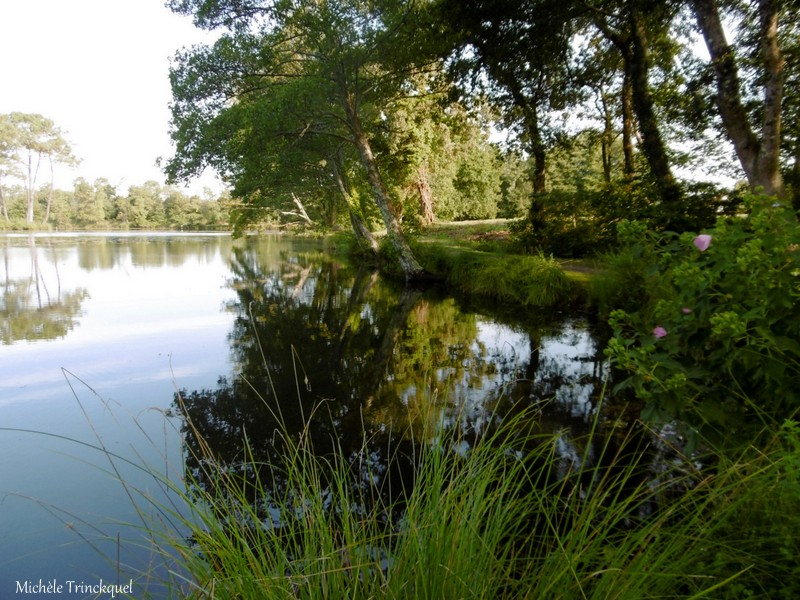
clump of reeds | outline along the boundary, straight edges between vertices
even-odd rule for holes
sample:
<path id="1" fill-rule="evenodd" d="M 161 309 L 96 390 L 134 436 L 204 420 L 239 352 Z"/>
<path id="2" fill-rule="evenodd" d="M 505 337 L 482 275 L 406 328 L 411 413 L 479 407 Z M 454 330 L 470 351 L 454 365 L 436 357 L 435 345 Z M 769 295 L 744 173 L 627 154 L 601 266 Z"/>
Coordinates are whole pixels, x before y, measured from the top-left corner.
<path id="1" fill-rule="evenodd" d="M 760 448 L 746 447 L 738 454 L 714 455 L 701 464 L 680 454 L 680 448 L 670 448 L 671 460 L 652 465 L 653 455 L 631 437 L 610 444 L 594 430 L 581 446 L 596 449 L 568 463 L 556 451 L 560 434 L 538 432 L 535 412 L 524 408 L 502 419 L 501 425 L 468 446 L 461 433 L 436 430 L 410 432 L 416 442 L 414 484 L 389 500 L 369 486 L 353 485 L 354 462 L 341 451 L 317 455 L 308 435 L 323 411 L 310 415 L 304 432 L 275 431 L 282 460 L 266 463 L 254 455 L 246 438 L 236 463 L 225 462 L 199 437 L 192 463 L 200 466 L 179 480 L 143 464 L 166 498 L 128 485 L 116 465 L 131 462 L 107 450 L 100 440 L 96 448 L 107 458 L 141 518 L 142 543 L 152 545 L 161 565 L 152 577 L 166 578 L 166 588 L 173 598 L 255 599 L 272 598 L 664 598 L 797 597 L 800 569 L 796 560 L 800 547 L 800 426 L 789 420 Z M 197 435 L 187 414 L 187 432 Z M 431 428 L 438 419 L 422 419 Z"/>
<path id="2" fill-rule="evenodd" d="M 243 439 L 243 464 L 235 468 L 217 463 L 210 448 L 203 459 L 207 469 L 215 470 L 217 485 L 198 490 L 184 499 L 191 512 L 170 515 L 192 534 L 186 537 L 165 536 L 160 543 L 177 547 L 186 576 L 182 593 L 195 598 L 492 598 L 551 597 L 574 598 L 733 597 L 746 593 L 768 596 L 793 564 L 765 549 L 775 544 L 757 537 L 742 520 L 765 514 L 760 494 L 777 484 L 774 478 L 798 462 L 797 448 L 770 453 L 748 452 L 710 467 L 698 468 L 685 457 L 655 477 L 648 476 L 647 453 L 636 449 L 617 455 L 610 445 L 601 446 L 600 455 L 576 463 L 566 475 L 560 470 L 554 434 L 534 433 L 532 413 L 524 410 L 462 453 L 451 449 L 464 446 L 444 432 L 415 432 L 419 441 L 415 482 L 392 507 L 367 497 L 351 485 L 352 465 L 343 455 L 317 456 L 305 436 L 283 438 L 287 455 L 279 474 L 254 459 Z M 800 527 L 796 518 L 780 525 L 785 534 L 779 543 L 785 546 Z M 797 499 L 784 489 L 780 501 L 797 509 Z M 403 515 L 394 522 L 386 514 Z"/>

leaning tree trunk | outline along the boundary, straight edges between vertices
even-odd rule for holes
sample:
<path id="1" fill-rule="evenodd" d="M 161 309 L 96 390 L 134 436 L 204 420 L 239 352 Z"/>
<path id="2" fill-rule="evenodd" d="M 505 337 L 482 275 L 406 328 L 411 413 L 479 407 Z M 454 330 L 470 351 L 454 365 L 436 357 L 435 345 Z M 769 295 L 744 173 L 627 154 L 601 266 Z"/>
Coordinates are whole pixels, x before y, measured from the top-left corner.
<path id="1" fill-rule="evenodd" d="M 353 139 L 367 173 L 367 178 L 373 190 L 375 200 L 387 230 L 387 235 L 391 245 L 396 254 L 397 260 L 407 282 L 424 278 L 427 274 L 415 257 L 402 232 L 399 222 L 391 208 L 388 192 L 384 184 L 368 139 L 361 125 L 352 96 L 347 93 L 344 98 L 344 105 L 348 125 L 353 135 Z"/>
<path id="2" fill-rule="evenodd" d="M 331 162 L 335 181 L 347 207 L 350 221 L 357 244 L 361 250 L 373 255 L 377 255 L 379 246 L 371 232 L 366 226 L 361 218 L 352 206 L 352 195 L 349 188 L 337 159 L 335 157 Z"/>
<path id="3" fill-rule="evenodd" d="M 739 161 L 744 171 L 751 189 L 762 188 L 765 193 L 771 195 L 782 195 L 784 190 L 779 165 L 779 156 L 781 133 L 781 105 L 783 94 L 783 60 L 777 37 L 778 10 L 774 0 L 759 0 L 760 40 L 763 69 L 762 75 L 764 91 L 761 139 L 754 132 L 741 98 L 738 70 L 733 49 L 728 43 L 721 20 L 716 0 L 692 0 L 692 5 L 710 56 L 717 84 L 717 106 L 726 132 L 733 145 Z"/>

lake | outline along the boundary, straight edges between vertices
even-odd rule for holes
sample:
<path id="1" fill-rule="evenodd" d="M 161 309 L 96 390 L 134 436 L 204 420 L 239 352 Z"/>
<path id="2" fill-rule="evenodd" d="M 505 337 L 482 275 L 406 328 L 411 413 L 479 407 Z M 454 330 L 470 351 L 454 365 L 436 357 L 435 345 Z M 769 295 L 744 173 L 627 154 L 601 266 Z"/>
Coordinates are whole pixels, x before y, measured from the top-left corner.
<path id="1" fill-rule="evenodd" d="M 236 240 L 215 234 L 112 233 L 0 235 L 0 265 L 3 293 L 0 312 L 0 597 L 25 597 L 18 586 L 55 581 L 85 592 L 93 585 L 133 581 L 134 596 L 163 594 L 157 582 L 164 567 L 143 534 L 143 523 L 153 517 L 138 499 L 169 500 L 162 484 L 148 472 L 160 472 L 175 481 L 196 470 L 180 407 L 221 455 L 237 457 L 245 434 L 256 450 L 270 453 L 279 406 L 281 426 L 290 432 L 300 431 L 313 415 L 317 448 L 336 440 L 346 451 L 365 452 L 364 433 L 369 437 L 370 478 L 388 477 L 380 449 L 402 444 L 422 427 L 461 432 L 457 442 L 465 447 L 521 404 L 537 406 L 543 430 L 559 431 L 559 450 L 566 464 L 584 454 L 576 441 L 590 429 L 605 372 L 601 345 L 584 319 L 569 311 L 516 313 L 488 305 L 475 305 L 439 289 L 406 289 L 334 256 L 319 241 L 268 234 Z"/>

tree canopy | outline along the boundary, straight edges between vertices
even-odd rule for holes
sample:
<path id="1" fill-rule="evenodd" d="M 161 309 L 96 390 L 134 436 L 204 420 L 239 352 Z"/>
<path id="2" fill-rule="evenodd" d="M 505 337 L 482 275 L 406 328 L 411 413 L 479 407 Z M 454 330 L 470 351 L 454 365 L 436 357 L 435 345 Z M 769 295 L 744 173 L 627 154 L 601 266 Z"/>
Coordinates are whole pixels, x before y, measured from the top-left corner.
<path id="1" fill-rule="evenodd" d="M 24 180 L 27 194 L 26 222 L 30 224 L 34 222 L 34 194 L 40 167 L 43 159 L 47 160 L 50 168 L 52 189 L 53 163 L 75 164 L 78 162 L 60 130 L 53 121 L 41 115 L 14 112 L 6 115 L 0 115 L 0 179 L 7 176 Z M 3 215 L 8 219 L 6 200 L 2 200 Z M 50 202 L 48 202 L 43 222 L 47 222 L 49 216 Z M 3 184 L 0 180 L 0 191 Z"/>
<path id="2" fill-rule="evenodd" d="M 178 54 L 172 69 L 173 105 L 173 137 L 178 145 L 176 154 L 166 167 L 172 179 L 186 178 L 206 165 L 214 165 L 242 196 L 252 201 L 286 187 L 273 178 L 289 177 L 298 187 L 289 193 L 293 200 L 310 179 L 334 188 L 335 178 L 357 157 L 397 259 L 407 280 L 423 276 L 423 271 L 406 242 L 388 192 L 382 167 L 372 142 L 392 102 L 411 93 L 407 85 L 415 75 L 428 69 L 430 62 L 414 43 L 419 40 L 421 20 L 416 2 L 367 2 L 362 0 L 217 2 L 180 0 L 169 3 L 174 11 L 193 15 L 199 27 L 221 27 L 224 31 L 214 46 L 198 46 Z"/>
<path id="3" fill-rule="evenodd" d="M 333 227 L 345 214 L 365 246 L 375 248 L 369 230 L 379 221 L 407 279 L 422 273 L 401 228 L 441 219 L 487 218 L 499 214 L 514 216 L 527 209 L 529 228 L 541 249 L 562 232 L 571 213 L 573 230 L 608 225 L 623 215 L 647 217 L 661 229 L 685 230 L 705 225 L 722 206 L 724 194 L 685 180 L 687 171 L 700 180 L 725 168 L 740 175 L 751 189 L 800 198 L 800 155 L 794 115 L 797 72 L 796 3 L 765 0 L 745 4 L 695 0 L 682 3 L 642 0 L 576 2 L 545 0 L 490 2 L 483 0 L 171 0 L 172 11 L 193 16 L 196 26 L 219 31 L 217 43 L 182 50 L 172 62 L 172 135 L 178 150 L 165 167 L 172 181 L 186 180 L 211 165 L 230 183 L 234 197 L 233 221 L 240 230 L 267 216 Z M 697 40 L 706 42 L 708 60 L 698 51 Z"/>

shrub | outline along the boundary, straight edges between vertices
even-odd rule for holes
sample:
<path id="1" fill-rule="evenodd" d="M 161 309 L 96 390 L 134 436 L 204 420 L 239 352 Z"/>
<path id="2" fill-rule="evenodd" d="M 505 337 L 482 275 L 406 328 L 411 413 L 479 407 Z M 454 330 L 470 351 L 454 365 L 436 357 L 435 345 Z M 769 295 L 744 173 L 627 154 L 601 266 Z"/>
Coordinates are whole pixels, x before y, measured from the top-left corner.
<path id="1" fill-rule="evenodd" d="M 646 281 L 652 301 L 648 308 L 634 312 L 614 311 L 610 320 L 614 333 L 606 354 L 630 376 L 617 387 L 631 387 L 647 404 L 645 416 L 652 420 L 679 418 L 698 430 L 710 425 L 724 427 L 731 431 L 781 420 L 797 411 L 800 392 L 797 386 L 800 374 L 800 228 L 789 207 L 771 198 L 752 196 L 747 199 L 747 215 L 719 218 L 715 227 L 702 234 L 644 234 L 637 243 L 647 246 L 652 262 Z"/>

